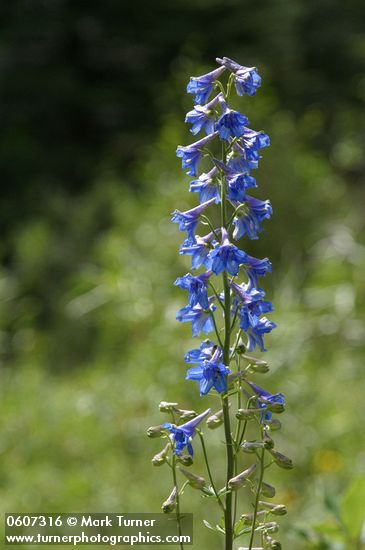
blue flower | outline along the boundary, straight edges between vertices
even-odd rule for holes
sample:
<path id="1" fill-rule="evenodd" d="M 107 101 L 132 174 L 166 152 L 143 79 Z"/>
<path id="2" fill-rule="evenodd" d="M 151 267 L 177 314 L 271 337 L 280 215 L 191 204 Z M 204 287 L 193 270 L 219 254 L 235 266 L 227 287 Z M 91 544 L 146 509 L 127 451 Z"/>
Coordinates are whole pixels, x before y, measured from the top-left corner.
<path id="1" fill-rule="evenodd" d="M 203 413 L 194 418 L 186 423 L 179 426 L 174 425 L 170 423 L 164 423 L 162 427 L 170 432 L 172 441 L 174 442 L 174 453 L 180 456 L 186 446 L 189 453 L 193 457 L 193 449 L 191 441 L 195 434 L 196 428 L 199 424 L 211 411 L 210 407 Z"/>
<path id="2" fill-rule="evenodd" d="M 195 236 L 195 241 L 191 242 L 188 238 L 182 245 L 179 250 L 179 253 L 183 255 L 192 255 L 192 269 L 198 269 L 202 265 L 207 267 L 210 265 L 209 254 L 210 251 L 209 242 L 213 240 L 214 234 L 210 233 L 204 237 Z"/>
<path id="3" fill-rule="evenodd" d="M 242 134 L 243 145 L 246 150 L 253 151 L 257 151 L 262 148 L 270 146 L 270 139 L 268 135 L 261 131 L 259 132 L 253 130 L 246 127 L 243 136 Z"/>
<path id="4" fill-rule="evenodd" d="M 195 95 L 194 101 L 196 104 L 203 105 L 207 100 L 209 96 L 213 89 L 214 82 L 219 78 L 224 71 L 226 67 L 220 67 L 206 74 L 202 75 L 198 77 L 191 77 L 189 82 L 187 86 L 187 92 Z"/>
<path id="5" fill-rule="evenodd" d="M 236 111 L 227 108 L 225 112 L 219 119 L 216 127 L 218 131 L 219 136 L 222 140 L 226 140 L 232 137 L 240 137 L 244 134 L 245 128 L 249 122 L 246 116 Z"/>
<path id="6" fill-rule="evenodd" d="M 212 356 L 217 347 L 213 342 L 207 339 L 201 343 L 200 348 L 191 350 L 184 355 L 184 361 L 189 364 L 198 364 L 204 360 L 209 360 Z"/>
<path id="7" fill-rule="evenodd" d="M 246 380 L 246 382 L 256 394 L 259 398 L 259 406 L 264 409 L 268 406 L 266 405 L 272 403 L 277 403 L 281 405 L 285 406 L 285 397 L 282 393 L 272 394 L 254 383 Z M 272 416 L 272 413 L 268 411 L 268 412 L 262 414 L 261 421 L 266 420 L 270 420 Z"/>
<path id="8" fill-rule="evenodd" d="M 262 277 L 267 273 L 272 271 L 272 265 L 268 258 L 260 259 L 247 255 L 246 254 L 246 259 L 245 266 L 248 277 L 252 286 L 257 287 L 258 285 L 258 277 Z"/>
<path id="9" fill-rule="evenodd" d="M 219 134 L 215 132 L 198 141 L 191 144 L 187 146 L 178 146 L 176 152 L 176 156 L 182 159 L 182 169 L 188 168 L 187 174 L 191 176 L 197 176 L 197 166 L 202 156 L 202 149 L 214 138 Z"/>
<path id="10" fill-rule="evenodd" d="M 221 229 L 222 235 L 222 244 L 216 246 L 214 250 L 211 251 L 209 255 L 210 261 L 210 268 L 217 276 L 225 270 L 233 276 L 237 275 L 239 271 L 239 266 L 246 263 L 248 256 L 245 252 L 240 250 L 229 241 L 228 234 L 226 230 L 223 228 Z"/>
<path id="11" fill-rule="evenodd" d="M 230 153 L 228 154 L 227 159 L 227 165 L 233 172 L 238 173 L 244 173 L 249 174 L 252 169 L 257 169 L 260 156 L 257 151 L 246 150 L 237 142 L 235 142 Z"/>
<path id="12" fill-rule="evenodd" d="M 187 242 L 193 245 L 196 241 L 195 234 L 195 230 L 200 220 L 200 216 L 208 206 L 209 206 L 216 201 L 212 199 L 201 204 L 194 208 L 187 211 L 183 212 L 176 210 L 172 213 L 172 222 L 179 224 L 179 230 L 188 232 Z"/>
<path id="13" fill-rule="evenodd" d="M 233 201 L 242 202 L 246 200 L 246 189 L 253 187 L 257 187 L 256 180 L 252 176 L 242 173 L 238 173 L 226 177 L 227 187 L 227 195 L 229 199 Z"/>
<path id="14" fill-rule="evenodd" d="M 248 340 L 247 345 L 247 351 L 252 352 L 258 346 L 261 352 L 267 351 L 264 345 L 263 339 L 263 335 L 270 332 L 275 328 L 276 328 L 276 324 L 265 317 L 260 318 L 256 315 L 248 312 L 245 312 L 244 316 L 241 316 L 241 321 L 240 326 L 242 329 L 244 325 L 246 328 L 244 329 L 247 335 Z M 271 302 L 265 302 L 266 304 Z"/>
<path id="15" fill-rule="evenodd" d="M 239 216 L 234 219 L 233 224 L 234 225 L 233 238 L 237 240 L 241 238 L 245 233 L 251 239 L 258 239 L 257 233 L 262 231 L 261 223 L 264 219 L 268 219 L 272 214 L 272 207 L 269 200 L 263 201 L 247 195 L 244 198 L 238 199 L 246 202 L 247 210 L 244 214 Z"/>
<path id="16" fill-rule="evenodd" d="M 207 173 L 203 173 L 195 180 L 191 181 L 190 186 L 190 192 L 198 192 L 199 194 L 200 204 L 214 198 L 216 203 L 218 203 L 221 201 L 217 179 L 216 181 L 215 176 L 218 168 L 214 167 L 211 171 Z"/>
<path id="17" fill-rule="evenodd" d="M 225 366 L 221 361 L 222 351 L 219 347 L 210 360 L 203 360 L 198 367 L 192 367 L 187 372 L 186 379 L 191 380 L 199 381 L 199 385 L 200 395 L 206 395 L 214 387 L 219 394 L 227 391 L 227 377 L 231 370 Z"/>
<path id="18" fill-rule="evenodd" d="M 181 309 L 176 315 L 176 319 L 181 322 L 192 322 L 192 334 L 194 337 L 199 335 L 202 331 L 207 334 L 214 330 L 214 324 L 212 318 L 212 314 L 216 308 L 212 303 L 208 309 L 204 309 L 198 304 L 192 308 L 188 306 Z"/>
<path id="19" fill-rule="evenodd" d="M 182 277 L 177 279 L 174 284 L 184 289 L 189 291 L 189 306 L 193 307 L 198 304 L 204 309 L 209 309 L 208 294 L 208 278 L 212 275 L 212 271 L 208 271 L 198 276 L 193 276 L 189 273 Z"/>
<path id="20" fill-rule="evenodd" d="M 222 59 L 217 58 L 217 62 L 226 67 L 230 70 L 235 74 L 235 84 L 237 93 L 240 97 L 245 94 L 252 96 L 256 93 L 257 88 L 261 87 L 261 78 L 258 73 L 256 67 L 247 67 L 240 65 L 232 60 L 226 57 Z"/>
<path id="21" fill-rule="evenodd" d="M 189 111 L 186 116 L 185 122 L 192 124 L 191 132 L 195 135 L 199 133 L 203 128 L 208 135 L 214 132 L 215 122 L 215 114 L 214 107 L 219 101 L 223 94 L 218 94 L 215 98 L 205 105 L 196 105 L 193 110 Z"/>

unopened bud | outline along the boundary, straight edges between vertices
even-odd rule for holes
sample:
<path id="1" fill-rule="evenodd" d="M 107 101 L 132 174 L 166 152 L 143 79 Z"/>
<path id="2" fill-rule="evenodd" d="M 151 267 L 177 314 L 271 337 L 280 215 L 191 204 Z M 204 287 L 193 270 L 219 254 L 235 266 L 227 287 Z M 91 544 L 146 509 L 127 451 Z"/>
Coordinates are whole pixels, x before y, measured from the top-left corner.
<path id="1" fill-rule="evenodd" d="M 282 548 L 281 544 L 279 541 L 275 540 L 271 537 L 268 535 L 267 534 L 266 541 L 266 542 L 269 546 L 270 550 L 281 550 Z"/>
<path id="2" fill-rule="evenodd" d="M 252 525 L 254 518 L 254 514 L 252 513 L 248 514 L 242 514 L 240 519 L 241 519 L 244 525 Z M 256 514 L 256 518 L 260 518 L 258 517 L 263 516 L 267 513 L 265 511 L 261 511 Z"/>
<path id="3" fill-rule="evenodd" d="M 181 467 L 178 467 L 178 470 L 188 479 L 190 487 L 201 490 L 202 489 L 206 486 L 206 481 L 203 477 L 199 476 L 198 476 L 187 470 Z"/>
<path id="4" fill-rule="evenodd" d="M 161 403 L 160 401 L 159 408 L 160 412 L 164 412 L 168 413 L 174 411 L 174 410 L 178 405 L 178 403 L 174 403 L 163 401 Z"/>
<path id="5" fill-rule="evenodd" d="M 268 498 L 272 498 L 274 497 L 276 493 L 276 488 L 271 485 L 263 481 L 261 487 L 261 493 Z"/>
<path id="6" fill-rule="evenodd" d="M 285 404 L 283 403 L 277 403 L 266 400 L 264 398 L 260 398 L 260 399 L 265 405 L 268 411 L 279 414 L 280 413 L 284 412 L 285 408 Z"/>
<path id="7" fill-rule="evenodd" d="M 249 478 L 256 469 L 257 465 L 258 464 L 254 463 L 247 469 L 242 472 L 236 476 L 230 479 L 228 483 L 228 487 L 233 490 L 237 490 L 243 486 L 248 478 Z"/>
<path id="8" fill-rule="evenodd" d="M 170 448 L 170 446 L 168 443 L 165 448 L 154 456 L 151 461 L 154 466 L 159 466 L 165 463 L 168 452 Z"/>
<path id="9" fill-rule="evenodd" d="M 163 503 L 161 508 L 164 513 L 171 513 L 176 507 L 176 503 L 177 491 L 175 486 L 174 488 L 167 500 Z"/>
<path id="10" fill-rule="evenodd" d="M 153 426 L 148 428 L 147 431 L 147 436 L 150 438 L 157 438 L 162 436 L 163 430 L 162 426 L 161 425 L 159 426 Z"/>
<path id="11" fill-rule="evenodd" d="M 179 414 L 181 420 L 187 421 L 192 419 L 198 416 L 199 415 L 195 412 L 197 411 L 192 410 L 176 409 L 177 414 Z"/>
<path id="12" fill-rule="evenodd" d="M 263 409 L 257 408 L 252 408 L 250 409 L 238 409 L 237 413 L 236 414 L 236 418 L 242 420 L 249 420 L 253 418 L 254 418 L 255 414 L 261 414 Z"/>
<path id="13" fill-rule="evenodd" d="M 177 461 L 184 465 L 185 466 L 191 466 L 193 463 L 193 459 L 191 455 L 183 454 L 176 456 Z"/>
<path id="14" fill-rule="evenodd" d="M 223 422 L 224 421 L 223 416 L 223 410 L 219 410 L 219 411 L 209 417 L 208 418 L 206 422 L 208 428 L 213 429 L 218 428 Z"/>
<path id="15" fill-rule="evenodd" d="M 274 448 L 274 441 L 265 430 L 265 433 L 263 439 L 264 447 L 269 450 Z"/>
<path id="16" fill-rule="evenodd" d="M 267 423 L 272 431 L 276 431 L 281 429 L 281 423 L 279 419 L 273 418 L 268 421 L 267 422 Z"/>
<path id="17" fill-rule="evenodd" d="M 279 530 L 279 525 L 275 522 L 267 522 L 269 523 L 265 523 L 264 527 L 266 532 L 278 532 Z"/>
<path id="18" fill-rule="evenodd" d="M 286 506 L 282 504 L 277 504 L 263 501 L 259 501 L 259 504 L 271 513 L 275 515 L 285 515 L 287 512 Z"/>
<path id="19" fill-rule="evenodd" d="M 256 450 L 261 448 L 261 450 L 264 446 L 263 442 L 259 441 L 244 441 L 241 446 L 244 452 L 249 453 L 255 453 Z"/>
<path id="20" fill-rule="evenodd" d="M 245 355 L 243 355 L 243 358 L 247 360 L 249 362 L 249 366 L 250 370 L 252 370 L 258 373 L 267 373 L 270 369 L 270 368 L 266 361 L 255 358 L 251 356 Z"/>
<path id="21" fill-rule="evenodd" d="M 269 451 L 273 457 L 276 464 L 280 467 L 284 469 L 291 469 L 294 467 L 291 459 L 279 452 L 274 450 L 269 450 Z"/>

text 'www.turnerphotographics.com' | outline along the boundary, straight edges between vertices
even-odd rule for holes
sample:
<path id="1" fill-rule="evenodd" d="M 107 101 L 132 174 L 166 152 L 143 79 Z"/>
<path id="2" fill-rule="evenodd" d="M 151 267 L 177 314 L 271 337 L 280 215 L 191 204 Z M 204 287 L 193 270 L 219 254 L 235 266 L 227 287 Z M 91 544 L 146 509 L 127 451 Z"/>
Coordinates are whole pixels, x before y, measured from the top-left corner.
<path id="1" fill-rule="evenodd" d="M 174 519 L 163 514 L 91 513 L 42 513 L 6 513 L 5 518 L 5 545 L 12 545 L 105 545 L 109 546 L 126 545 L 130 546 L 139 545 L 180 545 L 182 541 L 186 545 L 193 544 L 193 514 L 184 514 L 182 521 L 184 525 L 184 535 L 178 534 Z"/>

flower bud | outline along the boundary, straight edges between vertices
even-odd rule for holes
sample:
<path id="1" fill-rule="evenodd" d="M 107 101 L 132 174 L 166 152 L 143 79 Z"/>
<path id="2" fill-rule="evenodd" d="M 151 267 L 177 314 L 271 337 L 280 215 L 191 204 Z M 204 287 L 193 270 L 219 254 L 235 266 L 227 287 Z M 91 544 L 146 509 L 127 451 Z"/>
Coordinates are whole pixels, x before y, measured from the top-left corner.
<path id="1" fill-rule="evenodd" d="M 266 522 L 264 527 L 266 532 L 278 532 L 279 530 L 279 525 L 275 522 L 268 522 L 267 524 Z"/>
<path id="2" fill-rule="evenodd" d="M 247 360 L 249 362 L 249 366 L 250 370 L 252 370 L 258 373 L 263 373 L 261 374 L 267 373 L 270 369 L 270 368 L 266 361 L 252 357 L 247 355 L 243 355 L 243 358 Z"/>
<path id="3" fill-rule="evenodd" d="M 164 401 L 162 401 L 161 403 L 160 401 L 159 408 L 160 412 L 168 413 L 174 411 L 174 410 L 178 405 L 178 403 L 172 403 Z"/>
<path id="4" fill-rule="evenodd" d="M 230 479 L 228 483 L 228 487 L 233 490 L 237 490 L 243 486 L 248 478 L 249 478 L 256 469 L 257 465 L 258 464 L 254 463 L 247 469 L 242 472 L 236 476 Z"/>
<path id="5" fill-rule="evenodd" d="M 255 414 L 260 414 L 262 413 L 262 409 L 258 408 L 253 408 L 249 409 L 238 409 L 237 413 L 236 414 L 236 418 L 240 420 L 249 420 L 253 418 L 254 418 Z"/>
<path id="6" fill-rule="evenodd" d="M 250 514 L 242 514 L 240 519 L 241 519 L 244 525 L 252 525 L 254 517 L 254 514 L 252 513 L 248 513 Z M 258 517 L 263 516 L 267 513 L 264 511 L 260 511 L 256 514 L 256 518 L 260 518 Z"/>
<path id="7" fill-rule="evenodd" d="M 217 412 L 209 417 L 208 418 L 206 422 L 208 428 L 213 429 L 218 428 L 223 422 L 224 421 L 223 416 L 223 411 L 222 409 Z"/>
<path id="8" fill-rule="evenodd" d="M 202 489 L 206 486 L 206 481 L 203 477 L 199 476 L 198 476 L 187 470 L 181 467 L 178 467 L 178 470 L 188 479 L 190 487 L 201 490 Z"/>
<path id="9" fill-rule="evenodd" d="M 267 421 L 267 423 L 272 431 L 276 431 L 280 429 L 281 429 L 281 423 L 279 419 L 273 418 Z"/>
<path id="10" fill-rule="evenodd" d="M 244 452 L 249 453 L 254 453 L 256 450 L 257 449 L 263 448 L 264 446 L 263 442 L 259 441 L 244 441 L 241 445 L 242 448 Z"/>
<path id="11" fill-rule="evenodd" d="M 263 439 L 264 447 L 269 450 L 274 448 L 274 441 L 266 431 L 265 431 Z"/>
<path id="12" fill-rule="evenodd" d="M 281 550 L 282 547 L 280 542 L 275 540 L 271 537 L 268 534 L 266 537 L 266 542 L 269 546 L 270 550 Z"/>
<path id="13" fill-rule="evenodd" d="M 170 448 L 170 444 L 167 444 L 165 448 L 154 456 L 151 461 L 154 466 L 160 466 L 166 462 L 166 458 L 169 450 Z"/>
<path id="14" fill-rule="evenodd" d="M 192 419 L 198 416 L 198 415 L 194 410 L 190 410 L 178 409 L 176 411 L 180 416 L 180 420 L 185 420 L 187 421 Z"/>
<path id="15" fill-rule="evenodd" d="M 176 455 L 176 460 L 185 466 L 191 466 L 193 463 L 193 457 L 190 455 L 186 454 Z"/>
<path id="16" fill-rule="evenodd" d="M 260 400 L 266 407 L 268 411 L 279 414 L 280 413 L 284 412 L 285 408 L 285 404 L 284 403 L 272 402 L 263 398 L 260 399 Z"/>
<path id="17" fill-rule="evenodd" d="M 269 451 L 273 457 L 276 464 L 280 467 L 284 469 L 291 469 L 294 467 L 291 459 L 279 452 L 271 449 Z"/>
<path id="18" fill-rule="evenodd" d="M 282 504 L 277 504 L 263 501 L 259 501 L 259 504 L 271 513 L 275 515 L 285 515 L 287 512 L 286 506 Z"/>
<path id="19" fill-rule="evenodd" d="M 275 496 L 276 492 L 276 488 L 266 482 L 263 481 L 261 487 L 261 493 L 268 498 L 272 498 Z"/>
<path id="20" fill-rule="evenodd" d="M 176 503 L 177 491 L 175 486 L 174 488 L 170 495 L 167 499 L 162 505 L 162 511 L 165 513 L 171 513 L 176 507 Z"/>
<path id="21" fill-rule="evenodd" d="M 147 436 L 150 438 L 156 438 L 161 437 L 163 433 L 163 429 L 161 425 L 159 426 L 153 426 L 148 428 L 147 431 Z"/>

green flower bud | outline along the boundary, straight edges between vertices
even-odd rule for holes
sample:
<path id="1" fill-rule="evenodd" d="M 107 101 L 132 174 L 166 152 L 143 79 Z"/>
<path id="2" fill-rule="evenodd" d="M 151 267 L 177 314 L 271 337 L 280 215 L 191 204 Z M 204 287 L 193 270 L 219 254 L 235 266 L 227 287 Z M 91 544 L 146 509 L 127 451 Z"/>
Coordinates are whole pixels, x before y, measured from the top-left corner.
<path id="1" fill-rule="evenodd" d="M 287 457 L 281 453 L 272 449 L 268 451 L 270 452 L 270 453 L 273 457 L 276 464 L 280 467 L 284 469 L 291 469 L 294 467 L 291 459 Z"/>
<path id="2" fill-rule="evenodd" d="M 252 525 L 254 517 L 254 514 L 252 513 L 248 513 L 250 514 L 242 514 L 240 519 L 242 520 L 244 525 Z M 256 518 L 258 518 L 265 515 L 266 513 L 265 511 L 261 511 L 257 513 Z"/>
<path id="3" fill-rule="evenodd" d="M 190 487 L 201 490 L 202 489 L 207 485 L 206 480 L 202 477 L 198 476 L 187 470 L 181 467 L 178 467 L 178 470 L 188 479 Z"/>
<path id="4" fill-rule="evenodd" d="M 161 425 L 159 426 L 153 426 L 148 428 L 147 431 L 147 436 L 150 438 L 157 438 L 162 436 L 163 434 L 163 429 Z"/>
<path id="5" fill-rule="evenodd" d="M 188 421 L 189 420 L 194 418 L 198 416 L 198 415 L 194 410 L 190 410 L 176 409 L 177 414 L 181 415 L 180 416 L 180 420 Z"/>
<path id="6" fill-rule="evenodd" d="M 250 409 L 238 409 L 237 413 L 236 414 L 236 418 L 242 420 L 249 420 L 253 418 L 254 418 L 255 414 L 262 414 L 263 409 L 257 408 L 252 408 Z"/>
<path id="7" fill-rule="evenodd" d="M 264 447 L 269 450 L 274 448 L 274 442 L 273 440 L 265 430 L 265 433 L 263 439 Z"/>
<path id="8" fill-rule="evenodd" d="M 275 522 L 267 522 L 269 523 L 265 523 L 264 528 L 266 532 L 278 532 L 279 530 L 279 525 Z"/>
<path id="9" fill-rule="evenodd" d="M 266 538 L 266 542 L 271 550 L 281 550 L 282 547 L 280 542 L 267 535 Z"/>
<path id="10" fill-rule="evenodd" d="M 190 456 L 192 455 L 188 455 L 182 454 L 183 455 L 176 456 L 176 460 L 185 466 L 191 466 L 193 463 L 193 457 Z"/>
<path id="11" fill-rule="evenodd" d="M 161 508 L 164 513 L 171 513 L 176 507 L 176 503 L 177 491 L 175 486 L 174 488 L 170 495 L 164 503 L 163 503 Z"/>
<path id="12" fill-rule="evenodd" d="M 279 419 L 273 418 L 269 420 L 271 421 L 267 421 L 267 423 L 272 431 L 276 431 L 280 429 L 281 429 L 281 423 Z"/>
<path id="13" fill-rule="evenodd" d="M 253 356 L 243 355 L 243 358 L 247 360 L 249 363 L 248 367 L 251 370 L 258 373 L 267 373 L 270 369 L 266 361 L 252 357 Z"/>
<path id="14" fill-rule="evenodd" d="M 268 498 L 272 498 L 274 497 L 276 493 L 276 488 L 271 485 L 263 481 L 261 487 L 261 493 Z"/>
<path id="15" fill-rule="evenodd" d="M 285 515 L 287 512 L 286 506 L 282 504 L 277 504 L 263 501 L 259 501 L 259 505 L 263 507 L 271 513 L 275 515 Z"/>
<path id="16" fill-rule="evenodd" d="M 206 422 L 208 428 L 213 429 L 218 428 L 223 422 L 224 421 L 223 416 L 223 410 L 219 410 L 219 411 L 209 417 L 208 418 Z"/>
<path id="17" fill-rule="evenodd" d="M 160 452 L 153 457 L 151 461 L 154 466 L 160 466 L 166 462 L 167 455 L 170 448 L 170 444 L 167 444 L 165 448 Z"/>
<path id="18" fill-rule="evenodd" d="M 255 453 L 256 449 L 262 449 L 264 446 L 263 442 L 259 441 L 244 441 L 241 445 L 242 448 L 244 452 L 249 453 Z"/>
<path id="19" fill-rule="evenodd" d="M 280 413 L 284 412 L 285 408 L 285 404 L 281 403 L 270 402 L 261 397 L 261 401 L 265 404 L 268 411 L 279 414 Z"/>
<path id="20" fill-rule="evenodd" d="M 178 405 L 178 403 L 172 403 L 164 401 L 162 401 L 161 403 L 160 401 L 159 408 L 160 412 L 168 413 L 174 411 L 175 409 Z"/>
<path id="21" fill-rule="evenodd" d="M 258 464 L 254 463 L 247 469 L 242 472 L 236 476 L 230 479 L 228 483 L 228 487 L 233 490 L 237 490 L 241 488 L 256 469 L 257 465 Z"/>

